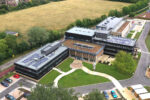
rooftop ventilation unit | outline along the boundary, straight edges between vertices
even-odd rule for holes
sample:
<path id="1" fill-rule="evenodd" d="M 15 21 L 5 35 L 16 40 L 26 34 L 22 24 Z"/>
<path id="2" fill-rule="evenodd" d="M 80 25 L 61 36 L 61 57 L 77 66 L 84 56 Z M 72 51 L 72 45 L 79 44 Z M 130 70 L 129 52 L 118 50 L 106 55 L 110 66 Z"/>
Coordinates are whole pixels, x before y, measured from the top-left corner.
<path id="1" fill-rule="evenodd" d="M 43 49 L 41 51 L 42 54 L 47 55 L 51 53 L 57 49 L 57 48 L 61 46 L 61 42 L 55 42 L 52 44 L 47 46 Z"/>

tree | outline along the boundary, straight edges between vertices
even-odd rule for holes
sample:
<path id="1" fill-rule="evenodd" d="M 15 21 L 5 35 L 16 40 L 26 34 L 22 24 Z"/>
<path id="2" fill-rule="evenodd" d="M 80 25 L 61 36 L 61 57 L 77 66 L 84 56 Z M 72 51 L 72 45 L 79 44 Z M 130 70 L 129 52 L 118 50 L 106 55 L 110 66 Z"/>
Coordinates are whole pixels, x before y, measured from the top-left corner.
<path id="1" fill-rule="evenodd" d="M 12 35 L 8 35 L 5 37 L 6 43 L 7 44 L 9 49 L 12 49 L 14 53 L 15 53 L 17 45 L 16 36 Z"/>
<path id="2" fill-rule="evenodd" d="M 126 15 L 130 13 L 130 8 L 128 7 L 123 7 L 122 10 L 123 14 Z"/>
<path id="3" fill-rule="evenodd" d="M 6 37 L 6 33 L 5 32 L 1 32 L 0 35 L 0 39 L 4 39 Z"/>
<path id="4" fill-rule="evenodd" d="M 48 32 L 44 29 L 40 27 L 31 27 L 33 28 L 29 29 L 28 33 L 28 37 L 29 37 L 28 41 L 30 44 L 30 46 L 34 47 L 35 46 L 39 46 L 46 42 L 48 38 Z"/>
<path id="5" fill-rule="evenodd" d="M 136 65 L 135 61 L 132 56 L 132 55 L 123 51 L 120 51 L 116 56 L 116 58 L 114 62 L 113 63 L 113 67 L 115 67 L 117 71 L 118 70 L 120 72 L 127 74 L 131 74 L 135 71 Z"/>
<path id="6" fill-rule="evenodd" d="M 29 46 L 27 42 L 23 41 L 17 45 L 17 52 L 20 53 L 21 53 L 29 49 Z"/>
<path id="7" fill-rule="evenodd" d="M 2 39 L 0 41 L 0 61 L 3 61 L 7 56 L 6 55 L 8 48 L 7 43 L 6 45 L 6 40 Z"/>
<path id="8" fill-rule="evenodd" d="M 134 17 L 135 15 L 134 11 L 133 13 L 132 11 L 129 15 L 129 17 Z"/>
<path id="9" fill-rule="evenodd" d="M 42 85 L 37 85 L 36 88 L 33 89 L 31 93 L 31 96 L 28 97 L 28 100 L 78 100 L 77 96 L 75 95 L 73 95 L 73 92 L 75 91 L 71 90 L 70 90 L 62 88 L 56 88 L 51 86 L 53 85 L 46 85 L 48 86 Z"/>
<path id="10" fill-rule="evenodd" d="M 102 95 L 98 90 L 94 90 L 83 98 L 85 99 L 83 100 L 105 100 L 104 95 L 103 97 L 103 93 Z"/>

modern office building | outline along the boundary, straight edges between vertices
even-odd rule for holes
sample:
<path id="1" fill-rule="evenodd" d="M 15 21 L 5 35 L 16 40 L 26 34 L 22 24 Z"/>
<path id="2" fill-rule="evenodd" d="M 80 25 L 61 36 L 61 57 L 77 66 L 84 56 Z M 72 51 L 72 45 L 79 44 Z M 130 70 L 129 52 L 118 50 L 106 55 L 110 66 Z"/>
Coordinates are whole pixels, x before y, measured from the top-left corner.
<path id="1" fill-rule="evenodd" d="M 92 42 L 92 40 L 95 35 L 95 30 L 84 28 L 76 27 L 74 27 L 72 28 L 67 31 L 66 31 L 65 35 L 65 39 L 79 40 L 81 41 Z"/>
<path id="2" fill-rule="evenodd" d="M 103 54 L 104 48 L 104 46 L 101 46 L 96 44 L 85 42 L 74 40 L 66 40 L 64 43 L 65 46 L 69 48 L 69 55 L 72 57 L 74 57 L 78 59 L 91 61 L 92 62 L 98 62 L 99 57 Z"/>
<path id="3" fill-rule="evenodd" d="M 16 72 L 20 73 L 27 76 L 31 77 L 35 79 L 39 79 L 44 75 L 50 70 L 61 62 L 68 57 L 69 52 L 67 47 L 62 46 L 62 43 L 57 41 L 58 42 L 50 43 L 42 47 L 36 51 L 27 56 L 20 60 L 15 63 L 15 68 Z"/>
<path id="4" fill-rule="evenodd" d="M 94 44 L 98 44 L 102 46 L 104 46 L 104 53 L 110 55 L 114 56 L 117 53 L 122 50 L 127 52 L 132 53 L 134 52 L 134 49 L 136 44 L 136 40 L 130 39 L 125 38 L 111 35 L 110 32 L 111 31 L 105 30 L 99 30 L 85 29 L 84 27 L 82 31 L 82 28 L 74 27 L 73 28 L 66 32 L 65 34 L 65 38 L 68 39 L 74 40 L 78 40 L 86 42 L 89 42 Z M 76 35 L 77 33 L 77 37 Z M 88 39 L 87 37 L 88 35 Z"/>
<path id="5" fill-rule="evenodd" d="M 103 30 L 110 31 L 112 30 L 120 24 L 123 20 L 123 18 L 113 17 L 110 17 L 106 18 L 104 21 L 100 22 L 97 26 L 96 24 L 96 28 L 99 30 Z"/>
<path id="6" fill-rule="evenodd" d="M 126 37 L 128 32 L 129 32 L 131 27 L 131 23 L 130 22 L 123 19 L 124 18 L 112 17 L 108 17 L 108 18 L 101 22 L 96 26 L 96 29 L 100 31 L 109 31 L 109 35 L 110 34 L 115 36 Z"/>

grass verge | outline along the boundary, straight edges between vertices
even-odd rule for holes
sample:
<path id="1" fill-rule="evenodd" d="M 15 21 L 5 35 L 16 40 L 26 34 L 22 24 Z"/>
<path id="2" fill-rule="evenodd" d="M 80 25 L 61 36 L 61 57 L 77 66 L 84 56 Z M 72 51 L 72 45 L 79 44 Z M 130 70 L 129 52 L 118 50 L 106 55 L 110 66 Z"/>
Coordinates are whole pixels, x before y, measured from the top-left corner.
<path id="1" fill-rule="evenodd" d="M 149 50 L 150 52 L 150 31 L 146 39 L 146 43 L 147 47 Z"/>
<path id="2" fill-rule="evenodd" d="M 60 75 L 60 73 L 54 70 L 51 71 L 45 75 L 42 79 L 40 79 L 39 83 L 42 84 L 46 84 L 53 83 L 54 79 L 59 75 Z"/>
<path id="3" fill-rule="evenodd" d="M 65 72 L 66 72 L 70 70 L 71 68 L 70 69 L 70 65 L 74 60 L 72 58 L 68 58 L 66 59 L 56 67 Z"/>
<path id="4" fill-rule="evenodd" d="M 108 82 L 109 80 L 103 77 L 92 75 L 86 73 L 79 69 L 80 70 L 77 70 L 74 72 L 66 76 L 61 79 L 60 79 L 59 83 L 59 87 L 67 88 L 72 87 L 86 85 L 98 83 Z"/>

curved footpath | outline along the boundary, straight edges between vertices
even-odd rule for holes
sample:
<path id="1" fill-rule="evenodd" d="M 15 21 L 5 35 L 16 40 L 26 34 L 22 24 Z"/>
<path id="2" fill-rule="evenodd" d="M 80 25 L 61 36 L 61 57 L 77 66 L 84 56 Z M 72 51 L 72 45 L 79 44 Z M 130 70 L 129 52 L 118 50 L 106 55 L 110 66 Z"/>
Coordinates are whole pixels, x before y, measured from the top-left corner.
<path id="1" fill-rule="evenodd" d="M 70 74 L 76 70 L 77 69 L 71 69 L 70 71 L 60 74 L 59 76 L 55 78 L 54 83 L 54 87 L 58 87 L 58 81 L 63 77 Z"/>
<path id="2" fill-rule="evenodd" d="M 122 86 L 127 87 L 125 86 L 130 86 L 136 84 L 141 84 L 145 86 L 150 86 L 150 79 L 149 79 L 146 77 L 145 76 L 146 69 L 150 63 L 150 54 L 148 54 L 149 51 L 148 50 L 145 43 L 145 40 L 150 30 L 150 22 L 146 22 L 146 23 L 142 32 L 137 42 L 137 47 L 139 47 L 140 48 L 142 52 L 141 53 L 141 57 L 138 64 L 137 68 L 134 75 L 130 79 L 122 80 L 118 81 L 120 82 Z M 83 94 L 83 93 L 87 93 L 92 91 L 93 89 L 104 90 L 115 88 L 114 87 L 112 82 L 107 82 L 105 83 L 95 84 L 84 86 L 74 87 L 72 88 L 76 91 L 75 92 Z"/>

